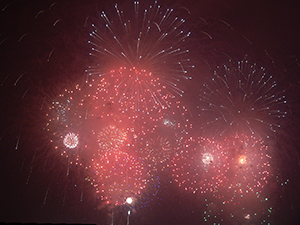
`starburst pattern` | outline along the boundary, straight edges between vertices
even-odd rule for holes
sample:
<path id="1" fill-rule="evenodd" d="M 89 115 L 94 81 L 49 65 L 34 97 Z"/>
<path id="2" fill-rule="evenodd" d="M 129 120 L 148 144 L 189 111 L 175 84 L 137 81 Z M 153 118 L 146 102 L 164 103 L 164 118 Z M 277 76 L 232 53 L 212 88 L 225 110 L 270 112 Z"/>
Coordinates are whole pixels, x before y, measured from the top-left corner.
<path id="1" fill-rule="evenodd" d="M 79 143 L 78 139 L 78 135 L 77 135 L 74 133 L 68 133 L 64 138 L 63 143 L 66 147 L 72 149 L 77 147 Z"/>
<path id="2" fill-rule="evenodd" d="M 190 32 L 184 29 L 185 20 L 180 18 L 173 9 L 162 10 L 160 6 L 156 1 L 148 8 L 144 9 L 138 1 L 134 1 L 134 14 L 125 12 L 119 8 L 119 5 L 115 4 L 115 15 L 113 15 L 114 21 L 103 11 L 100 17 L 104 20 L 98 25 L 92 24 L 93 30 L 90 35 L 92 39 L 89 42 L 92 46 L 90 55 L 94 56 L 98 63 L 95 64 L 87 70 L 88 74 L 93 77 L 98 76 L 104 80 L 99 91 L 109 92 L 105 98 L 115 102 L 119 101 L 124 110 L 130 110 L 141 111 L 149 113 L 157 108 L 161 109 L 169 107 L 168 96 L 182 96 L 183 92 L 178 85 L 182 79 L 191 79 L 188 75 L 188 70 L 194 67 L 191 63 L 188 56 L 187 39 L 190 35 Z M 113 67 L 107 68 L 110 64 L 117 65 Z"/>
<path id="3" fill-rule="evenodd" d="M 252 64 L 248 61 L 234 62 L 230 61 L 229 65 L 225 64 L 221 67 L 217 67 L 211 80 L 204 83 L 201 89 L 199 109 L 200 109 L 199 115 L 202 125 L 202 130 L 207 131 L 211 130 L 220 135 L 228 135 L 241 133 L 245 133 L 250 135 L 269 136 L 269 131 L 274 132 L 280 128 L 280 119 L 285 117 L 287 114 L 286 108 L 285 91 L 278 88 L 277 84 L 272 75 L 267 74 L 265 68 L 260 67 L 256 64 Z"/>
<path id="4" fill-rule="evenodd" d="M 114 126 L 110 125 L 109 127 L 105 128 L 100 132 L 99 131 L 98 137 L 99 151 L 103 153 L 103 152 L 108 151 L 116 151 L 120 149 L 123 145 L 127 138 L 127 133 L 124 131 Z"/>

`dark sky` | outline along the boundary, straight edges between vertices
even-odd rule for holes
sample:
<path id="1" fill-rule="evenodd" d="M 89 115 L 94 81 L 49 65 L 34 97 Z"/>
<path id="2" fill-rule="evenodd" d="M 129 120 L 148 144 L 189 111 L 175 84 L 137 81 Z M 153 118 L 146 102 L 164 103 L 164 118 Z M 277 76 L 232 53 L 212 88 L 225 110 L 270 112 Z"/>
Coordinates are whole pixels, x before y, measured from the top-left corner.
<path id="1" fill-rule="evenodd" d="M 65 173 L 67 168 L 65 159 L 53 156 L 49 153 L 48 139 L 40 132 L 44 119 L 39 111 L 45 96 L 55 96 L 60 88 L 71 80 L 85 81 L 84 71 L 89 63 L 88 54 L 90 49 L 87 43 L 91 21 L 95 21 L 102 10 L 108 10 L 111 5 L 100 0 L 46 1 L 31 0 L 11 1 L 2 0 L 0 4 L 0 57 L 1 61 L 0 80 L 0 200 L 0 222 L 77 223 L 90 223 L 107 224 L 108 208 L 99 208 L 93 196 L 93 189 L 84 183 L 81 176 L 72 174 L 66 178 Z M 191 39 L 192 53 L 198 71 L 207 74 L 217 65 L 231 58 L 235 60 L 243 60 L 245 56 L 270 69 L 288 93 L 289 107 L 289 116 L 284 123 L 281 133 L 274 142 L 277 150 L 274 156 L 278 170 L 281 174 L 279 184 L 286 182 L 288 184 L 268 190 L 275 196 L 272 203 L 274 210 L 271 214 L 271 224 L 295 224 L 299 217 L 299 164 L 298 159 L 299 149 L 299 101 L 300 13 L 300 2 L 295 0 L 278 1 L 266 0 L 241 1 L 235 0 L 161 1 L 163 7 L 171 6 L 188 9 L 190 13 L 187 24 L 192 33 Z M 132 224 L 205 224 L 203 217 L 203 198 L 180 191 L 169 181 L 168 172 L 160 174 L 160 192 L 146 207 L 137 206 L 137 211 L 132 216 Z M 203 80 L 196 71 L 193 84 L 188 88 L 195 91 Z M 119 207 L 117 211 L 118 218 L 125 224 L 126 209 Z M 186 94 L 191 98 L 187 101 L 193 110 L 197 100 L 192 91 Z M 238 221 L 233 224 L 261 224 L 256 221 Z M 133 7 L 129 0 L 127 8 Z"/>

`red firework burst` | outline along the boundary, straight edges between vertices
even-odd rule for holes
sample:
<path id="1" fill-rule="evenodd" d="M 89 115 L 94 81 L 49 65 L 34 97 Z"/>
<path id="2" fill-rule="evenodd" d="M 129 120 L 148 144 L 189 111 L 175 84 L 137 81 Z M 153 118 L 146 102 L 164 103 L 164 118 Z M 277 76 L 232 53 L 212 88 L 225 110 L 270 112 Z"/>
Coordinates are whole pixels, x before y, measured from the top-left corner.
<path id="1" fill-rule="evenodd" d="M 253 136 L 237 135 L 230 138 L 226 138 L 220 142 L 207 139 L 201 138 L 188 144 L 183 151 L 175 155 L 170 166 L 173 172 L 172 176 L 179 186 L 185 188 L 183 189 L 195 193 L 213 193 L 213 196 L 227 203 L 234 201 L 235 203 L 240 202 L 242 197 L 253 196 L 259 198 L 264 188 L 268 182 L 268 178 L 270 175 L 271 164 L 270 163 L 271 157 L 268 153 L 268 148 L 261 139 L 258 139 Z"/>
<path id="2" fill-rule="evenodd" d="M 264 188 L 268 183 L 268 178 L 271 173 L 271 157 L 268 153 L 268 147 L 262 140 L 252 136 L 249 137 L 245 135 L 237 135 L 230 138 L 225 138 L 224 143 L 225 146 L 230 155 L 229 161 L 231 166 L 228 168 L 228 172 L 229 182 L 226 186 L 228 193 L 225 195 L 234 197 L 238 199 L 238 201 L 250 194 L 253 194 L 259 198 Z"/>
<path id="3" fill-rule="evenodd" d="M 172 168 L 174 180 L 178 183 L 179 186 L 184 188 L 184 190 L 191 191 L 194 193 L 198 192 L 203 193 L 211 192 L 215 192 L 226 183 L 228 179 L 226 175 L 228 168 L 228 152 L 224 151 L 223 146 L 222 146 L 216 142 L 209 139 L 201 138 L 194 140 L 191 137 L 190 141 L 193 142 L 188 144 L 181 152 L 176 154 L 171 161 L 170 167 Z"/>
<path id="4" fill-rule="evenodd" d="M 147 180 L 148 176 L 143 166 L 138 159 L 132 156 L 127 153 L 120 151 L 115 151 L 113 152 L 106 152 L 103 156 L 92 159 L 92 164 L 91 168 L 94 174 L 89 178 L 85 178 L 96 188 L 96 193 L 100 195 L 102 200 L 112 204 L 117 205 L 121 204 L 125 202 L 126 197 L 131 196 L 140 195 L 145 188 L 148 181 Z"/>
<path id="5" fill-rule="evenodd" d="M 99 78 L 101 80 L 96 83 L 97 86 L 94 97 L 94 99 L 99 100 L 104 104 L 117 104 L 120 111 L 124 113 L 131 111 L 139 112 L 145 114 L 149 114 L 155 111 L 159 112 L 160 111 L 171 106 L 170 100 L 174 97 L 166 90 L 166 86 L 160 81 L 162 80 L 158 77 L 154 77 L 152 73 L 145 70 L 140 70 L 134 67 L 132 68 L 121 67 L 117 70 L 113 70 L 108 74 L 104 76 Z"/>
<path id="6" fill-rule="evenodd" d="M 100 132 L 99 133 L 97 138 L 99 146 L 99 152 L 104 153 L 102 152 L 111 151 L 116 151 L 120 149 L 121 147 L 125 145 L 125 141 L 127 140 L 127 132 L 124 130 L 118 128 L 115 126 L 111 125 L 105 128 Z"/>

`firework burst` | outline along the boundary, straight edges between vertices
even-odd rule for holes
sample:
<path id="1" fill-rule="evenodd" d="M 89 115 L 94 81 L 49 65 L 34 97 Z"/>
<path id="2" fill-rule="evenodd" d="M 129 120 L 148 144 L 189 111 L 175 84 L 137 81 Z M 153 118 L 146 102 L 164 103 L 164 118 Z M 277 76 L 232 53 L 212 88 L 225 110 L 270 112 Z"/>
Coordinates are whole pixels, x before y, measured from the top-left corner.
<path id="1" fill-rule="evenodd" d="M 163 109 L 171 107 L 171 100 L 173 99 L 173 95 L 165 91 L 166 87 L 161 81 L 159 77 L 154 77 L 152 73 L 145 70 L 139 70 L 134 67 L 129 69 L 125 67 L 120 67 L 117 71 L 113 70 L 97 82 L 97 87 L 95 92 L 94 99 L 99 100 L 103 102 L 103 104 L 117 104 L 119 109 L 122 113 L 135 111 L 136 112 L 140 112 L 142 114 L 149 114 L 154 111 L 160 112 L 162 108 Z M 95 83 L 95 78 L 91 80 Z"/>
<path id="2" fill-rule="evenodd" d="M 208 139 L 203 138 L 199 138 L 195 140 L 191 138 L 190 141 L 183 150 L 175 155 L 171 161 L 170 166 L 173 172 L 172 176 L 173 176 L 178 185 L 188 191 L 195 193 L 214 193 L 227 182 L 228 178 L 227 178 L 226 174 L 228 170 L 228 153 L 224 150 L 222 146 L 216 142 Z"/>
<path id="3" fill-rule="evenodd" d="M 280 128 L 280 119 L 285 117 L 287 113 L 285 109 L 286 102 L 285 97 L 285 91 L 279 90 L 276 82 L 272 76 L 267 74 L 265 68 L 252 64 L 247 61 L 243 61 L 236 63 L 230 61 L 229 65 L 224 64 L 222 67 L 218 67 L 211 80 L 203 85 L 200 96 L 200 103 L 198 107 L 201 111 L 199 113 L 200 120 L 204 131 L 212 131 L 220 135 L 244 134 L 264 136 L 269 137 L 269 131 L 274 132 Z"/>
<path id="4" fill-rule="evenodd" d="M 50 138 L 50 142 L 55 150 L 59 150 L 58 152 L 62 155 L 68 157 L 73 156 L 69 159 L 71 164 L 75 159 L 77 164 L 80 157 L 80 154 L 86 152 L 83 150 L 87 147 L 86 143 L 87 139 L 86 138 L 92 132 L 87 129 L 87 100 L 87 96 L 78 84 L 73 87 L 67 88 L 61 93 L 54 97 L 49 104 L 48 109 L 46 113 L 47 123 L 46 121 L 45 129 L 49 132 Z"/>
<path id="5" fill-rule="evenodd" d="M 78 135 L 77 135 L 74 133 L 69 133 L 64 137 L 63 141 L 63 145 L 64 143 L 65 147 L 72 149 L 77 147 L 79 142 L 78 139 Z"/>
<path id="6" fill-rule="evenodd" d="M 233 193 L 228 195 L 230 196 L 237 197 L 238 201 L 239 201 L 248 195 L 252 194 L 259 198 L 264 188 L 268 183 L 269 179 L 268 179 L 271 174 L 271 155 L 269 154 L 268 147 L 262 140 L 257 138 L 254 136 L 249 137 L 245 135 L 237 135 L 230 138 L 225 138 L 224 143 L 227 149 L 230 154 L 230 165 L 228 173 L 229 180 L 228 191 Z"/>
<path id="7" fill-rule="evenodd" d="M 186 146 L 183 150 L 175 155 L 171 161 L 170 166 L 173 172 L 172 176 L 179 186 L 184 188 L 184 190 L 194 193 L 212 193 L 213 196 L 225 203 L 233 202 L 236 204 L 245 198 L 252 196 L 259 198 L 264 188 L 268 183 L 268 178 L 271 173 L 271 157 L 268 153 L 268 148 L 261 139 L 258 139 L 254 136 L 238 135 L 228 138 L 227 137 L 222 141 L 217 141 L 204 138 L 200 138 L 196 141 L 191 138 L 190 142 Z"/>
<path id="8" fill-rule="evenodd" d="M 108 93 L 106 97 L 115 102 L 121 101 L 122 110 L 129 110 L 151 112 L 157 108 L 160 109 L 170 107 L 167 99 L 171 96 L 182 95 L 184 91 L 179 88 L 179 82 L 183 79 L 191 79 L 188 75 L 188 70 L 193 67 L 188 56 L 187 40 L 191 33 L 186 30 L 185 20 L 180 18 L 176 12 L 172 9 L 162 10 L 160 5 L 156 1 L 148 8 L 143 8 L 138 1 L 134 1 L 134 13 L 125 13 L 116 3 L 114 15 L 109 16 L 103 11 L 101 15 L 102 20 L 98 25 L 92 24 L 91 41 L 88 41 L 92 47 L 91 54 L 97 62 L 87 70 L 89 76 L 97 76 L 104 80 L 100 91 L 104 91 Z M 108 79 L 113 77 L 113 83 Z"/>
<path id="9" fill-rule="evenodd" d="M 117 128 L 117 127 L 111 125 L 111 126 L 108 127 L 103 129 L 98 135 L 98 142 L 100 149 L 99 151 L 102 153 L 106 151 L 111 151 L 118 150 L 124 145 L 126 140 L 127 140 L 127 132 Z"/>
<path id="10" fill-rule="evenodd" d="M 112 152 L 108 152 L 104 153 L 102 157 L 98 157 L 92 160 L 92 165 L 91 167 L 94 174 L 92 174 L 91 178 L 85 178 L 96 188 L 96 193 L 101 196 L 101 200 L 105 201 L 110 204 L 117 205 L 123 204 L 128 196 L 133 196 L 140 195 L 145 188 L 147 183 L 147 174 L 143 166 L 138 159 L 127 153 L 122 151 L 116 151 Z"/>
<path id="11" fill-rule="evenodd" d="M 162 169 L 167 161 L 168 161 L 170 157 L 174 152 L 173 145 L 169 137 L 159 135 L 156 133 L 148 135 L 144 138 L 142 138 L 142 141 L 140 145 L 138 145 L 138 151 L 139 153 L 147 163 L 148 167 L 156 174 L 155 172 L 157 172 L 158 168 Z"/>

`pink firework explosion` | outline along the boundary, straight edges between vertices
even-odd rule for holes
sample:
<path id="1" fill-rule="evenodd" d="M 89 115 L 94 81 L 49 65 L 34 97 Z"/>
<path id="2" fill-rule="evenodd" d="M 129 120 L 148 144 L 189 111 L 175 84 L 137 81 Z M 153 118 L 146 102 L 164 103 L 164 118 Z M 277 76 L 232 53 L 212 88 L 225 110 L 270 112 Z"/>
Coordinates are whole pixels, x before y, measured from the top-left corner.
<path id="1" fill-rule="evenodd" d="M 169 166 L 173 172 L 172 176 L 179 186 L 184 188 L 184 190 L 196 193 L 213 193 L 214 197 L 220 199 L 225 203 L 233 202 L 237 203 L 241 201 L 241 198 L 251 197 L 259 198 L 264 188 L 268 183 L 268 177 L 270 176 L 271 164 L 270 165 L 271 157 L 268 153 L 268 148 L 261 139 L 258 139 L 253 136 L 240 135 L 236 135 L 219 142 L 204 138 L 200 138 L 196 141 L 191 139 L 184 149 L 173 157 Z"/>
<path id="2" fill-rule="evenodd" d="M 158 122 L 163 118 L 163 114 L 161 114 L 159 109 L 157 112 L 149 114 L 144 111 L 146 106 L 144 104 L 143 95 L 139 95 L 138 99 L 139 103 L 135 101 L 135 94 L 131 95 L 134 90 L 132 87 L 122 91 L 118 90 L 125 82 L 123 80 L 120 85 L 115 84 L 118 82 L 120 77 L 108 77 L 108 76 L 100 80 L 93 80 L 93 83 L 90 84 L 90 90 L 92 101 L 91 106 L 88 113 L 89 117 L 94 118 L 95 122 L 93 125 L 93 130 L 99 132 L 99 125 L 104 124 L 108 126 L 116 124 L 116 127 L 121 127 L 126 130 L 130 129 L 136 132 L 141 133 L 151 132 L 156 127 Z M 136 104 L 140 104 L 142 111 L 135 111 Z M 138 90 L 143 91 L 145 87 L 142 85 L 138 85 L 140 89 Z M 122 100 L 118 99 L 121 98 Z"/>
<path id="3" fill-rule="evenodd" d="M 153 133 L 155 134 L 149 134 L 137 141 L 138 143 L 136 144 L 138 153 L 144 160 L 148 169 L 155 173 L 163 168 L 169 160 L 170 158 L 174 153 L 176 149 L 172 141 L 176 141 L 174 140 L 171 141 L 170 137 L 164 136 L 157 133 Z"/>
<path id="4" fill-rule="evenodd" d="M 118 205 L 124 203 L 128 196 L 133 196 L 140 195 L 145 188 L 148 181 L 148 175 L 146 171 L 141 163 L 138 159 L 127 153 L 122 151 L 116 151 L 112 152 L 106 152 L 103 156 L 92 159 L 92 166 L 87 170 L 92 169 L 92 173 L 90 178 L 85 178 L 96 188 L 96 193 L 101 196 L 101 200 L 105 201 L 114 205 Z"/>
<path id="5" fill-rule="evenodd" d="M 255 196 L 259 198 L 264 188 L 268 183 L 269 177 L 271 173 L 271 157 L 268 153 L 268 146 L 264 144 L 262 140 L 252 136 L 249 137 L 245 135 L 236 135 L 230 138 L 225 138 L 224 145 L 230 155 L 229 159 L 230 165 L 228 173 L 229 182 L 226 186 L 228 189 L 227 197 L 231 196 L 233 198 L 234 197 L 238 199 L 245 197 L 250 194 Z"/>
<path id="6" fill-rule="evenodd" d="M 99 152 L 104 153 L 102 152 L 111 151 L 116 151 L 126 144 L 127 136 L 127 132 L 124 130 L 117 128 L 116 126 L 110 125 L 98 133 L 98 137 L 97 138 L 99 146 Z"/>
<path id="7" fill-rule="evenodd" d="M 209 139 L 203 138 L 199 138 L 196 140 L 191 139 L 190 138 L 191 143 L 187 144 L 185 148 L 180 152 L 175 155 L 171 161 L 170 167 L 171 167 L 173 173 L 172 175 L 174 179 L 180 187 L 184 188 L 184 190 L 189 191 L 193 193 L 213 193 L 217 192 L 220 187 L 223 187 L 228 180 L 226 174 L 228 171 L 228 152 L 224 151 L 223 147 L 216 142 Z"/>
<path id="8" fill-rule="evenodd" d="M 154 111 L 159 112 L 163 109 L 171 107 L 171 100 L 175 97 L 166 90 L 166 86 L 161 81 L 160 77 L 154 77 L 152 73 L 145 70 L 139 70 L 134 67 L 132 68 L 121 67 L 117 70 L 113 70 L 107 75 L 96 80 L 96 89 L 94 99 L 99 100 L 104 104 L 113 104 L 118 106 L 118 110 L 123 113 L 135 111 L 145 114 L 149 114 Z M 93 78 L 93 84 L 95 81 Z"/>

